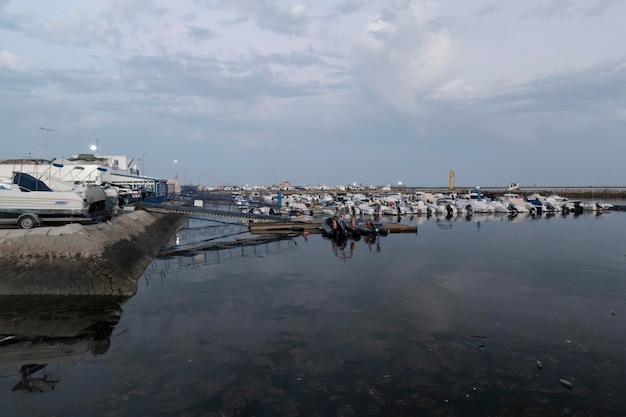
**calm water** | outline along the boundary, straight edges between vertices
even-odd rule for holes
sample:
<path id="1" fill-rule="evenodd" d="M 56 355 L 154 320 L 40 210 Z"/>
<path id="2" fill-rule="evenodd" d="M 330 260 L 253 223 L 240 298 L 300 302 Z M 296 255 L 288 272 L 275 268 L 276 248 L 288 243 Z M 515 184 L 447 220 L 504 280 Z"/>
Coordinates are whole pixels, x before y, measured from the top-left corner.
<path id="1" fill-rule="evenodd" d="M 626 416 L 626 331 L 626 213 L 613 212 L 600 215 L 532 218 L 483 217 L 446 219 L 404 218 L 401 222 L 418 224 L 418 234 L 392 234 L 370 243 L 363 240 L 335 249 L 332 242 L 317 234 L 239 248 L 155 260 L 140 278 L 138 294 L 128 300 L 101 300 L 87 308 L 78 301 L 2 300 L 2 333 L 28 335 L 30 342 L 0 341 L 0 400 L 3 416 L 491 416 Z M 169 245 L 246 237 L 244 228 L 191 219 Z M 18 362 L 45 365 L 40 367 L 18 367 Z"/>

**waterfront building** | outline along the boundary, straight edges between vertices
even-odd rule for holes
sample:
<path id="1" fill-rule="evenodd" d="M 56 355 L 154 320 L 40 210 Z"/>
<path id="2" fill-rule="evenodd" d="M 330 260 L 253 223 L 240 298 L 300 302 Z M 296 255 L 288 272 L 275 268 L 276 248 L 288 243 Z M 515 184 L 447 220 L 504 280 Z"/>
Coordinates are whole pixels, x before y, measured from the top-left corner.
<path id="1" fill-rule="evenodd" d="M 142 171 L 145 166 L 142 160 L 140 165 L 136 159 L 121 155 L 112 156 L 87 154 L 79 154 L 68 158 L 55 158 L 51 160 L 25 158 L 0 160 L 0 176 L 7 178 L 13 178 L 13 172 L 24 172 L 39 178 L 52 177 L 70 182 L 99 183 L 97 184 L 108 183 L 118 187 L 135 190 L 141 190 L 144 198 L 153 201 L 166 201 L 168 194 L 168 180 L 146 175 Z"/>

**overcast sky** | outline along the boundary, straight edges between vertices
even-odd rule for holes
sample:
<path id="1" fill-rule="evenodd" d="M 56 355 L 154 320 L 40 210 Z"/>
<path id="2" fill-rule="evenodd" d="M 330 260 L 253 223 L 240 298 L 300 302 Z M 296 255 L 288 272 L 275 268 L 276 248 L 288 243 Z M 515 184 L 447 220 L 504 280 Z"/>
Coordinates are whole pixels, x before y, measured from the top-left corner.
<path id="1" fill-rule="evenodd" d="M 626 174 L 626 0 L 211 0 L 0 0 L 0 131 L 3 157 L 65 157 L 89 151 L 98 140 L 100 154 L 145 158 L 145 174 L 197 184 L 273 184 L 285 179 L 294 184 L 403 184 L 415 186 L 447 185 L 451 169 L 457 186 L 497 186 L 515 182 L 525 185 L 625 185 Z"/>

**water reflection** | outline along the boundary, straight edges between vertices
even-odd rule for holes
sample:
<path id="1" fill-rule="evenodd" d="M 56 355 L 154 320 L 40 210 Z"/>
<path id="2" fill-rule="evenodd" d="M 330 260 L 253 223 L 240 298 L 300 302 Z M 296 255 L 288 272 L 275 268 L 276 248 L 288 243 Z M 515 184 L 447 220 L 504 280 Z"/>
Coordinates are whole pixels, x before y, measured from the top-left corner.
<path id="1" fill-rule="evenodd" d="M 60 376 L 54 372 L 48 372 L 48 364 L 76 363 L 89 354 L 96 355 L 103 355 L 110 347 L 110 337 L 115 326 L 119 322 L 122 312 L 121 306 L 126 298 L 93 296 L 89 297 L 71 296 L 67 297 L 47 296 L 0 296 L 0 369 L 3 378 L 14 377 L 18 380 L 11 390 L 35 393 L 53 391 L 60 381 Z"/>
<path id="2" fill-rule="evenodd" d="M 622 416 L 626 407 L 623 380 L 625 338 L 623 300 L 626 284 L 623 278 L 626 216 L 611 215 L 601 220 L 591 216 L 541 217 L 475 215 L 468 217 L 405 217 L 402 221 L 420 225 L 420 236 L 392 233 L 389 237 L 334 242 L 317 235 L 155 260 L 136 296 L 125 305 L 123 327 L 128 329 L 107 352 L 111 327 L 100 342 L 107 356 L 75 368 L 75 378 L 62 377 L 67 385 L 54 396 L 30 396 L 26 402 L 6 385 L 1 401 L 19 412 L 8 415 L 123 416 L 148 415 L 223 416 L 334 416 L 505 415 L 526 416 L 587 415 Z M 60 360 L 56 357 L 22 361 L 22 374 L 11 363 L 11 385 L 23 392 L 56 388 L 60 377 L 40 366 Z M 170 265 L 166 281 L 151 280 L 166 263 Z M 90 327 L 89 320 L 74 325 L 74 335 Z M 206 234 L 193 232 L 181 240 L 206 239 Z M 36 413 L 25 413 L 22 407 L 33 404 L 32 397 Z M 47 316 L 40 327 L 58 325 Z M 94 354 L 88 342 L 80 355 Z M 385 250 L 378 254 L 368 253 L 376 250 L 382 240 Z M 81 382 L 96 374 L 99 381 Z M 3 330 L 4 338 L 19 334 Z"/>
<path id="3" fill-rule="evenodd" d="M 328 240 L 331 242 L 332 251 L 334 255 L 344 261 L 353 257 L 353 255 L 356 245 L 355 240 L 350 239 L 346 238 L 342 239 L 336 239 L 328 237 L 323 235 L 323 239 Z"/>

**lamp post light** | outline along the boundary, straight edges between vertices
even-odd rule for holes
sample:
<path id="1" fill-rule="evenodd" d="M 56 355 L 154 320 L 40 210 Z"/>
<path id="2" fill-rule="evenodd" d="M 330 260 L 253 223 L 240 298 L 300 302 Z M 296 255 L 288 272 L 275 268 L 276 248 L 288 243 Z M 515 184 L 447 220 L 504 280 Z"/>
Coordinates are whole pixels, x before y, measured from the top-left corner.
<path id="1" fill-rule="evenodd" d="M 98 156 L 99 148 L 99 141 L 100 140 L 96 139 L 96 145 L 91 145 L 90 149 L 95 152 L 96 157 Z"/>
<path id="2" fill-rule="evenodd" d="M 178 164 L 179 162 L 176 158 L 173 162 L 174 174 L 175 172 L 174 180 L 175 180 L 174 184 L 175 191 L 174 189 L 175 194 L 181 195 L 182 193 L 182 188 L 184 184 L 181 184 L 179 180 L 178 171 Z"/>

